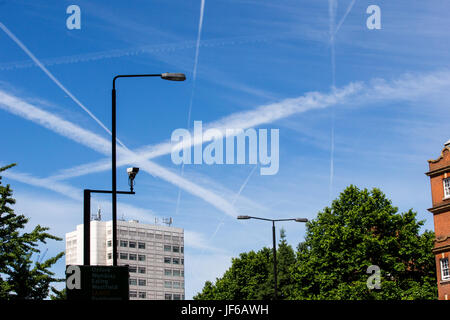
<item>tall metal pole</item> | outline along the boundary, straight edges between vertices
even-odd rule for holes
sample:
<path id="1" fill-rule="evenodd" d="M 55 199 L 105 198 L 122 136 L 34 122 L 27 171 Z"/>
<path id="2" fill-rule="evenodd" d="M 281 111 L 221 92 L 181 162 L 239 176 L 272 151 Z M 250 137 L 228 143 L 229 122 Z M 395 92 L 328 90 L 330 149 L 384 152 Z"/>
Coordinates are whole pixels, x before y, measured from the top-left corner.
<path id="1" fill-rule="evenodd" d="M 278 299 L 277 298 L 277 269 L 276 250 L 276 238 L 275 225 L 275 221 L 272 221 L 273 225 L 272 229 L 273 237 L 273 250 L 274 268 L 274 300 Z"/>
<path id="2" fill-rule="evenodd" d="M 113 262 L 113 266 L 117 266 L 117 192 L 116 169 L 116 100 L 115 79 L 113 80 L 112 99 L 112 230 Z"/>
<path id="3" fill-rule="evenodd" d="M 91 194 L 89 189 L 85 189 L 84 192 L 84 203 L 83 220 L 84 236 L 83 234 L 84 239 L 83 244 L 83 255 L 84 265 L 90 265 L 90 217 L 91 219 L 90 213 L 91 215 L 90 208 L 90 200 Z"/>

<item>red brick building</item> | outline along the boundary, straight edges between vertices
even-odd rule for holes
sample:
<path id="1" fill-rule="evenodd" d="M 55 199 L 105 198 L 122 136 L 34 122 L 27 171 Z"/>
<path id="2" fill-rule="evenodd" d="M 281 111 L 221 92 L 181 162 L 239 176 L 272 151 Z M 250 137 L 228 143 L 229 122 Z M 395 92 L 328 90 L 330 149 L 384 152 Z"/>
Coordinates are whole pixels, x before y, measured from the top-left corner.
<path id="1" fill-rule="evenodd" d="M 435 254 L 437 275 L 437 281 L 439 300 L 450 300 L 450 268 L 449 264 L 450 256 L 450 139 L 442 151 L 440 157 L 435 160 L 428 160 L 429 166 L 429 171 L 425 174 L 430 177 L 432 198 L 432 208 L 428 209 L 434 216 L 435 242 L 433 252 Z"/>

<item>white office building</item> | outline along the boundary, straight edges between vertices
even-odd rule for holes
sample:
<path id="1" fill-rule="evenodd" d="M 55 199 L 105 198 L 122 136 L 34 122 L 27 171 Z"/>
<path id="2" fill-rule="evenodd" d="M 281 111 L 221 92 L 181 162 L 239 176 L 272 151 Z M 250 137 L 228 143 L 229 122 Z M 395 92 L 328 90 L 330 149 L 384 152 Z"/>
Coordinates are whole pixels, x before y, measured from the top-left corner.
<path id="1" fill-rule="evenodd" d="M 119 221 L 117 223 L 118 231 L 117 235 L 118 243 L 118 265 L 128 265 L 130 272 L 130 300 L 181 300 L 185 298 L 184 279 L 184 229 L 159 225 L 143 224 L 136 221 Z M 112 265 L 112 221 L 91 221 L 91 252 L 90 257 L 91 265 Z M 66 234 L 66 265 L 83 265 L 83 224 L 77 226 L 75 231 Z"/>

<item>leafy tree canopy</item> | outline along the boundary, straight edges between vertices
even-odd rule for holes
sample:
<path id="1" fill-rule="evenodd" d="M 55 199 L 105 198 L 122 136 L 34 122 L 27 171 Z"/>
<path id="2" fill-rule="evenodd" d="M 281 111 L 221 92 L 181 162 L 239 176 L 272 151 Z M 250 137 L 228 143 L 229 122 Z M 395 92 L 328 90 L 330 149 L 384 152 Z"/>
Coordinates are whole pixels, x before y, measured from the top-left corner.
<path id="1" fill-rule="evenodd" d="M 48 239 L 59 240 L 63 240 L 46 232 L 50 229 L 49 228 L 38 225 L 30 232 L 22 232 L 29 219 L 23 215 L 16 214 L 12 208 L 16 201 L 12 197 L 12 190 L 9 184 L 5 186 L 1 186 L 1 175 L 0 178 L 0 299 L 45 299 L 48 295 L 52 282 L 63 281 L 54 277 L 54 273 L 49 270 L 64 254 L 64 252 L 59 253 L 54 257 L 48 259 L 43 262 L 37 261 L 33 261 L 33 254 L 40 254 L 39 244 L 46 244 Z M 16 165 L 12 164 L 5 167 L 0 168 L 0 173 Z"/>
<path id="2" fill-rule="evenodd" d="M 410 210 L 401 214 L 379 189 L 362 190 L 352 185 L 344 190 L 331 206 L 318 213 L 317 218 L 307 223 L 305 241 L 299 244 L 295 253 L 287 243 L 283 230 L 277 253 L 279 299 L 397 299 L 437 299 L 437 294 L 434 256 L 432 252 L 434 237 L 434 233 L 428 230 L 420 235 L 420 229 L 424 222 L 416 220 L 416 213 Z M 272 250 L 264 248 L 257 252 L 242 253 L 239 257 L 232 260 L 232 266 L 214 283 L 207 281 L 202 291 L 193 299 L 270 299 L 273 295 L 273 265 Z M 368 280 L 374 275 L 366 273 L 370 266 L 376 266 L 380 271 L 379 278 L 381 289 L 368 288 Z"/>

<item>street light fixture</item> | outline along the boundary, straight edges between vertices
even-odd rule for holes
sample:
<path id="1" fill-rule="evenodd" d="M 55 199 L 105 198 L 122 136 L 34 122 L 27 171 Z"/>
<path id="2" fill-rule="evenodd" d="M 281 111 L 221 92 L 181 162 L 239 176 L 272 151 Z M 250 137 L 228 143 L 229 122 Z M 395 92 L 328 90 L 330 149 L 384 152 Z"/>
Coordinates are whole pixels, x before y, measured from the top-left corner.
<path id="1" fill-rule="evenodd" d="M 277 297 L 277 269 L 276 250 L 276 237 L 275 226 L 275 222 L 282 221 L 308 222 L 308 219 L 304 218 L 299 218 L 277 219 L 271 219 L 256 217 L 245 215 L 239 215 L 236 219 L 243 220 L 254 219 L 267 221 L 271 221 L 272 223 L 273 246 L 274 270 L 274 298 L 276 301 Z"/>
<path id="2" fill-rule="evenodd" d="M 111 129 L 112 137 L 112 229 L 113 261 L 113 266 L 117 266 L 117 199 L 117 193 L 116 160 L 116 115 L 116 92 L 115 83 L 118 78 L 145 77 L 159 77 L 165 80 L 176 81 L 184 81 L 187 77 L 182 73 L 163 73 L 161 74 L 140 74 L 122 75 L 118 75 L 113 78 L 112 99 L 112 131 Z"/>

